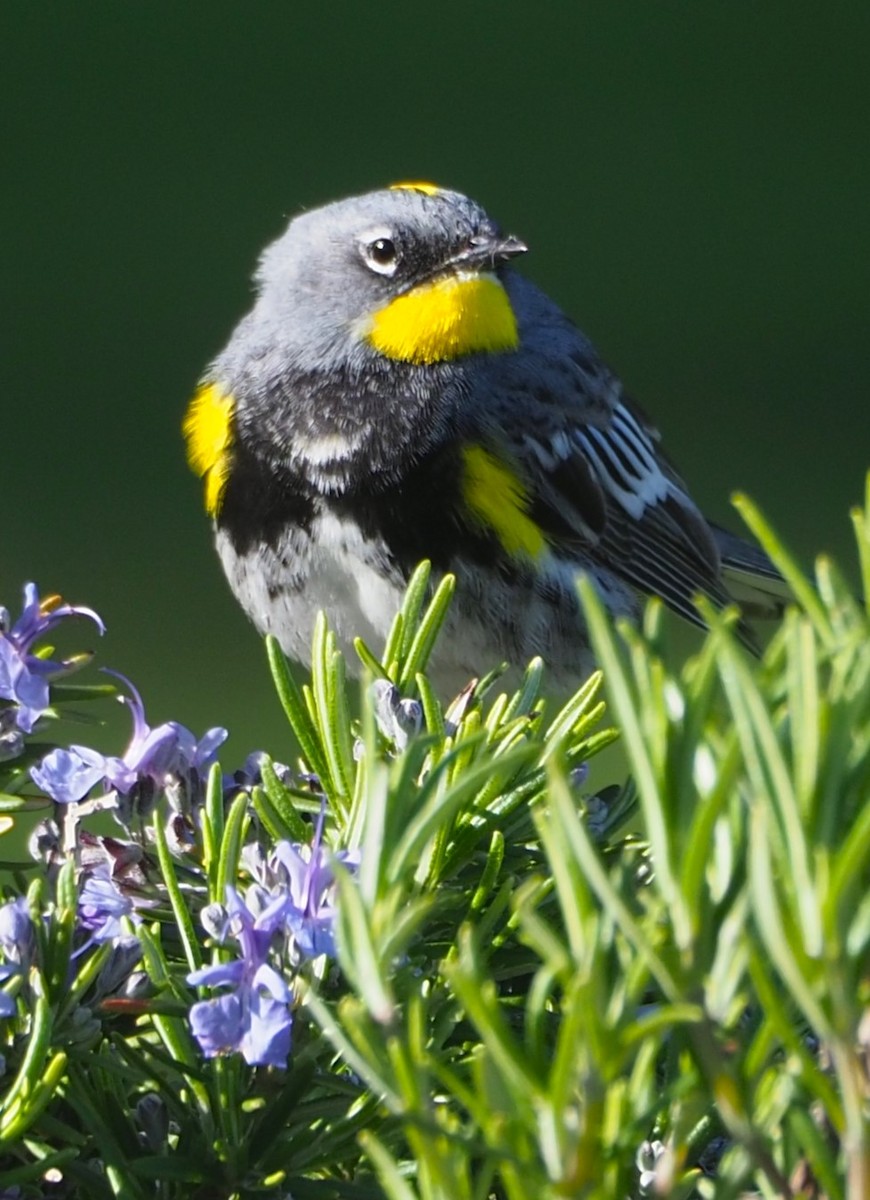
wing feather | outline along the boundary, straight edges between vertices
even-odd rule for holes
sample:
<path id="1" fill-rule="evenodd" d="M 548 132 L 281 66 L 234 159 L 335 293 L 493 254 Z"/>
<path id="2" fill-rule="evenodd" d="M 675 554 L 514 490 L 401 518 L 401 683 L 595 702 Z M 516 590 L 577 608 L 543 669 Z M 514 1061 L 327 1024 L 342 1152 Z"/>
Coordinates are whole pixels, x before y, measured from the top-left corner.
<path id="1" fill-rule="evenodd" d="M 580 550 L 644 593 L 657 595 L 672 609 L 694 624 L 703 624 L 696 606 L 697 595 L 704 595 L 720 609 L 733 599 L 723 579 L 723 553 L 727 567 L 750 578 L 756 574 L 776 580 L 778 575 L 761 551 L 749 546 L 742 561 L 736 550 L 745 544 L 737 537 L 714 531 L 689 496 L 682 482 L 661 454 L 653 436 L 625 404 L 617 403 L 607 426 L 575 424 L 561 439 L 550 438 L 537 453 L 524 458 L 524 467 L 531 472 L 533 499 L 532 515 L 546 533 L 555 554 L 569 558 Z M 741 635 L 750 640 L 744 626 Z"/>
<path id="2" fill-rule="evenodd" d="M 762 600 L 745 611 L 774 611 L 770 594 L 782 593 L 778 574 L 761 551 L 707 523 L 661 446 L 658 433 L 581 332 L 538 288 L 510 272 L 505 281 L 517 312 L 522 312 L 521 331 L 524 355 L 493 356 L 487 364 L 490 394 L 500 398 L 484 425 L 479 409 L 467 415 L 478 436 L 508 443 L 499 447 L 524 478 L 529 514 L 545 534 L 553 556 L 565 565 L 598 565 L 640 591 L 659 595 L 670 607 L 692 622 L 702 624 L 694 601 L 700 593 L 720 608 L 732 600 L 730 585 L 735 578 L 745 584 L 740 597 L 753 590 Z"/>

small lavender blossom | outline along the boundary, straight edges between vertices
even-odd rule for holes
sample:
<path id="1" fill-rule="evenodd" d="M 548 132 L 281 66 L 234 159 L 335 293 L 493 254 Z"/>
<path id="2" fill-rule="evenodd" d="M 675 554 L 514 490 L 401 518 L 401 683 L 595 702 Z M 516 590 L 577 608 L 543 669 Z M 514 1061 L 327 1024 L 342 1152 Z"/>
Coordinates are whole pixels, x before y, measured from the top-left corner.
<path id="1" fill-rule="evenodd" d="M 152 729 L 145 720 L 144 707 L 139 692 L 125 677 L 118 675 L 128 687 L 130 695 L 121 698 L 131 711 L 133 720 L 133 736 L 123 756 L 105 756 L 87 747 L 74 745 L 67 750 L 55 749 L 29 772 L 35 783 L 56 802 L 64 804 L 80 801 L 99 783 L 125 797 L 137 786 L 147 785 L 151 790 L 164 789 L 172 780 L 202 775 L 214 760 L 218 748 L 227 737 L 227 731 L 219 727 L 212 728 L 198 741 L 187 728 L 171 720 Z"/>
<path id="2" fill-rule="evenodd" d="M 48 660 L 32 653 L 33 644 L 65 618 L 78 615 L 87 617 L 95 623 L 101 636 L 106 630 L 99 616 L 92 609 L 64 604 L 57 595 L 40 600 L 36 585 L 28 582 L 25 586 L 22 615 L 11 625 L 8 610 L 0 607 L 0 699 L 13 701 L 16 726 L 24 733 L 32 732 L 34 725 L 50 706 L 49 681 L 77 668 L 84 660 L 80 657 L 59 661 Z"/>
<path id="3" fill-rule="evenodd" d="M 323 804 L 311 845 L 280 841 L 267 856 L 258 843 L 252 842 L 242 847 L 241 864 L 258 884 L 248 891 L 248 902 L 262 906 L 278 896 L 285 896 L 288 902 L 286 924 L 299 953 L 308 957 L 316 957 L 321 954 L 335 955 L 335 940 L 334 929 L 336 910 L 334 902 L 335 882 L 333 866 L 336 862 L 352 872 L 358 867 L 360 859 L 359 851 L 332 851 L 321 845 L 326 808 Z"/>
<path id="4" fill-rule="evenodd" d="M 91 935 L 87 944 L 103 942 L 120 938 L 124 932 L 120 919 L 128 915 L 135 923 L 142 920 L 135 911 L 132 899 L 124 895 L 109 876 L 108 867 L 98 867 L 86 878 L 79 897 L 77 912 L 79 926 Z"/>
<path id="5" fill-rule="evenodd" d="M 241 768 L 237 769 L 231 776 L 225 775 L 223 781 L 223 791 L 225 799 L 230 799 L 242 791 L 249 793 L 256 786 L 262 785 L 262 771 L 263 765 L 268 759 L 268 755 L 263 751 L 253 751 L 246 758 Z M 293 779 L 293 774 L 290 768 L 285 764 L 273 761 L 271 765 L 279 781 L 289 785 Z"/>
<path id="6" fill-rule="evenodd" d="M 81 866 L 85 874 L 105 874 L 107 869 L 108 875 L 121 889 L 142 891 L 148 886 L 147 857 L 141 842 L 119 839 L 111 836 L 92 833 L 81 828 L 78 834 L 78 840 Z"/>
<path id="7" fill-rule="evenodd" d="M 262 783 L 262 764 L 267 757 L 264 751 L 252 751 L 246 758 L 241 768 L 237 769 L 231 776 L 225 776 L 223 782 L 223 790 L 225 795 L 249 790 Z"/>
<path id="8" fill-rule="evenodd" d="M 194 1004 L 190 1013 L 191 1030 L 207 1058 L 238 1050 L 249 1065 L 285 1066 L 290 1052 L 292 1016 L 289 1008 L 293 995 L 284 980 L 267 960 L 275 934 L 282 928 L 287 901 L 286 896 L 278 896 L 256 914 L 231 886 L 227 886 L 226 920 L 223 934 L 231 934 L 238 942 L 241 956 L 233 962 L 212 965 L 190 973 L 187 982 L 198 986 L 231 988 L 221 996 Z"/>
<path id="9" fill-rule="evenodd" d="M 114 941 L 109 956 L 100 971 L 89 992 L 89 1003 L 119 993 L 128 994 L 128 987 L 134 968 L 138 965 L 142 957 L 142 948 L 140 940 L 135 936 L 121 933 Z"/>
<path id="10" fill-rule="evenodd" d="M 589 832 L 594 839 L 600 840 L 606 831 L 609 814 L 607 802 L 601 795 L 592 795 L 587 798 L 585 803 L 586 809 L 586 821 Z"/>
<path id="11" fill-rule="evenodd" d="M 647 1195 L 656 1184 L 658 1163 L 666 1150 L 664 1143 L 659 1140 L 645 1140 L 638 1149 L 635 1158 L 635 1164 L 639 1174 L 638 1182 L 641 1195 Z"/>
<path id="12" fill-rule="evenodd" d="M 190 1013 L 191 1030 L 205 1056 L 212 1057 L 231 1052 L 240 1052 L 248 1065 L 286 1067 L 291 1048 L 292 1018 L 288 1008 L 290 993 L 285 984 L 280 990 L 274 986 L 277 974 L 268 979 L 259 971 L 248 986 L 239 988 L 214 999 L 194 1004 Z"/>
<path id="13" fill-rule="evenodd" d="M 392 743 L 400 753 L 405 750 L 411 737 L 419 733 L 422 724 L 423 712 L 421 704 L 417 700 L 402 698 L 397 687 L 386 679 L 378 679 L 371 685 L 370 692 L 376 721 L 381 732 Z"/>
<path id="14" fill-rule="evenodd" d="M 197 832 L 195 824 L 188 815 L 172 811 L 164 824 L 164 833 L 169 851 L 175 857 L 181 859 L 195 851 L 197 842 Z"/>
<path id="15" fill-rule="evenodd" d="M 0 637 L 0 698 L 12 701 L 15 705 L 14 713 L 18 728 L 25 733 L 31 732 L 36 722 L 50 706 L 48 681 L 31 670 L 25 658 L 6 637 Z"/>
<path id="16" fill-rule="evenodd" d="M 67 749 L 57 748 L 44 757 L 38 765 L 31 768 L 30 775 L 38 787 L 58 803 L 67 804 L 81 800 L 100 782 L 106 778 L 106 758 L 98 752 L 84 746 L 72 745 Z"/>
<path id="17" fill-rule="evenodd" d="M 24 588 L 24 604 L 21 617 L 10 627 L 8 610 L 0 606 L 0 636 L 4 636 L 23 653 L 29 653 L 32 644 L 66 618 L 72 616 L 85 616 L 96 624 L 100 635 L 105 634 L 105 625 L 97 614 L 89 607 L 65 605 L 59 595 L 51 595 L 41 600 L 35 583 L 27 583 Z M 55 669 L 64 664 L 53 664 Z"/>
<path id="18" fill-rule="evenodd" d="M 29 966 L 35 947 L 35 932 L 26 897 L 21 896 L 0 906 L 0 946 L 7 963 L 18 965 L 25 969 Z"/>
<path id="19" fill-rule="evenodd" d="M 335 875 L 332 864 L 338 862 L 351 871 L 359 865 L 359 851 L 332 851 L 322 845 L 322 832 L 325 812 L 322 808 L 311 847 L 282 841 L 275 846 L 274 858 L 283 870 L 276 873 L 278 878 L 283 874 L 289 897 L 285 919 L 299 953 L 309 958 L 324 954 L 334 958 L 336 954 L 335 929 L 337 910 L 335 903 Z"/>
<path id="20" fill-rule="evenodd" d="M 120 698 L 131 710 L 133 718 L 133 737 L 121 759 L 107 759 L 106 779 L 125 796 L 137 782 L 148 779 L 162 789 L 173 779 L 195 773 L 202 775 L 214 762 L 218 748 L 228 737 L 227 730 L 220 727 L 209 729 L 198 742 L 188 728 L 174 721 L 166 722 L 152 729 L 145 720 L 144 707 L 139 691 L 123 675 L 109 671 L 127 685 L 131 695 Z"/>
<path id="21" fill-rule="evenodd" d="M 22 975 L 28 970 L 35 948 L 35 932 L 26 897 L 19 897 L 0 906 L 0 949 L 6 961 L 0 964 L 0 984 L 17 975 Z M 15 999 L 0 989 L 0 1017 L 14 1016 L 17 1010 Z"/>
<path id="22" fill-rule="evenodd" d="M 45 819 L 35 826 L 28 840 L 28 852 L 33 859 L 47 864 L 51 862 L 58 851 L 60 844 L 60 831 L 56 822 L 51 819 Z"/>

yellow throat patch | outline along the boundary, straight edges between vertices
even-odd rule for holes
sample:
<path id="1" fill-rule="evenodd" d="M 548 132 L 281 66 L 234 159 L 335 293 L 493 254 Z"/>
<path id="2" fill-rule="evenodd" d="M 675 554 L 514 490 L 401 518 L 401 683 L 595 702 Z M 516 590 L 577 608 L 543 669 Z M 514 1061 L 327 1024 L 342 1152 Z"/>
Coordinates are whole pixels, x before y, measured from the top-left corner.
<path id="1" fill-rule="evenodd" d="M 459 273 L 439 277 L 399 296 L 373 314 L 366 335 L 371 345 L 388 358 L 418 364 L 451 361 L 475 352 L 501 352 L 515 349 L 519 343 L 516 318 L 503 286 L 495 276 L 487 273 Z"/>
<path id="2" fill-rule="evenodd" d="M 463 448 L 464 472 L 462 488 L 463 500 L 469 512 L 482 527 L 494 534 L 508 555 L 535 560 L 547 550 L 547 542 L 542 530 L 529 514 L 529 496 L 525 483 L 509 466 L 480 445 L 472 444 Z"/>
<path id="3" fill-rule="evenodd" d="M 189 405 L 183 424 L 183 433 L 186 440 L 188 462 L 192 470 L 204 479 L 206 512 L 212 517 L 218 512 L 230 465 L 229 455 L 232 439 L 231 423 L 234 406 L 234 398 L 221 390 L 217 384 L 206 384 L 198 390 Z"/>

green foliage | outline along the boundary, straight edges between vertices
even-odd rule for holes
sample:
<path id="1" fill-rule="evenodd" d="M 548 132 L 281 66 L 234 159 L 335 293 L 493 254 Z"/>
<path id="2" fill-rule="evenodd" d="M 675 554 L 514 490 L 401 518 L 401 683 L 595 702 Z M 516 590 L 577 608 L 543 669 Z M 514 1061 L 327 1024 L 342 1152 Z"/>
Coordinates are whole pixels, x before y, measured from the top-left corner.
<path id="1" fill-rule="evenodd" d="M 191 845 L 173 846 L 162 807 L 146 825 L 147 893 L 158 904 L 137 928 L 147 980 L 138 996 L 99 987 L 113 950 L 73 960 L 77 873 L 73 860 L 30 886 L 39 940 L 30 973 L 2 984 L 19 1005 L 7 1037 L 0 1153 L 9 1181 L 27 1186 L 55 1170 L 73 1195 L 368 1197 L 417 1200 L 784 1196 L 857 1200 L 870 1194 L 868 998 L 870 980 L 870 615 L 827 559 L 806 579 L 747 500 L 739 509 L 788 581 L 795 599 L 759 661 L 750 660 L 732 632 L 735 614 L 706 613 L 711 630 L 689 661 L 670 667 L 661 610 L 651 605 L 642 630 L 612 626 L 590 586 L 580 588 L 600 669 L 559 712 L 549 711 L 544 664 L 532 663 L 515 691 L 501 693 L 492 677 L 442 707 L 424 673 L 450 600 L 450 580 L 431 593 L 425 564 L 413 580 L 381 657 L 361 643 L 357 652 L 368 674 L 358 719 L 350 702 L 356 691 L 325 617 L 317 624 L 311 678 L 299 686 L 274 642 L 268 660 L 302 757 L 292 778 L 267 764 L 260 786 L 226 800 L 217 768 L 191 821 Z M 236 1054 L 205 1061 L 188 1027 L 189 971 L 225 953 L 202 933 L 198 913 L 250 879 L 244 846 L 307 839 L 324 794 L 329 805 L 324 839 L 337 850 L 360 850 L 359 871 L 338 868 L 338 969 L 322 958 L 295 970 L 296 1022 L 288 1069 L 250 1068 Z M 604 727 L 604 695 L 628 760 L 631 783 L 609 789 L 583 766 L 615 735 Z M 854 515 L 865 597 L 870 583 L 870 478 L 866 508 Z M 152 1109 L 166 1116 L 155 1134 Z"/>
<path id="2" fill-rule="evenodd" d="M 363 1141 L 388 1196 L 626 1196 L 638 1193 L 637 1154 L 645 1140 L 656 1138 L 655 1188 L 664 1195 L 804 1194 L 813 1185 L 829 1196 L 863 1196 L 870 1187 L 867 1043 L 870 815 L 870 634 L 867 611 L 823 558 L 813 583 L 804 577 L 746 500 L 741 510 L 791 585 L 796 598 L 760 663 L 749 660 L 731 633 L 732 617 L 707 613 L 712 629 L 698 654 L 674 673 L 666 667 L 659 610 L 651 606 L 643 634 L 626 625 L 614 631 L 589 585 L 582 585 L 584 605 L 615 723 L 621 731 L 640 805 L 642 837 L 593 834 L 596 803 L 585 811 L 568 784 L 571 749 L 546 747 L 547 787 L 529 793 L 521 815 L 535 826 L 504 830 L 511 851 L 495 872 L 481 842 L 466 866 L 479 871 L 488 897 L 464 913 L 451 905 L 452 934 L 439 923 L 449 891 L 424 904 L 432 858 L 424 851 L 415 872 L 403 856 L 401 835 L 408 825 L 406 777 L 426 777 L 404 757 L 404 775 L 366 801 L 379 815 L 363 840 L 368 885 L 345 895 L 341 962 L 353 993 L 332 1006 L 311 995 L 308 1004 L 339 1050 L 399 1119 L 406 1140 L 402 1151 L 373 1131 Z M 870 512 L 855 515 L 863 574 L 867 576 Z M 444 945 L 434 978 L 428 967 L 435 937 Z M 402 669 L 387 660 L 382 666 L 393 679 Z"/>

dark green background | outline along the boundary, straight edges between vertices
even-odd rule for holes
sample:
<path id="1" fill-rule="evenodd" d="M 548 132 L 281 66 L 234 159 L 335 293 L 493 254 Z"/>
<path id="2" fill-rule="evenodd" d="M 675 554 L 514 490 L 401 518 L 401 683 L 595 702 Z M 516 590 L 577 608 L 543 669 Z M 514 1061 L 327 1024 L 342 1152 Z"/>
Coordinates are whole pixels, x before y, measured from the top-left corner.
<path id="1" fill-rule="evenodd" d="M 260 744 L 280 754 L 284 737 L 257 639 L 232 601 L 212 551 L 197 482 L 186 471 L 178 424 L 200 371 L 250 302 L 249 276 L 259 249 L 302 207 L 407 177 L 430 179 L 471 193 L 533 249 L 522 265 L 580 321 L 663 429 L 667 446 L 709 514 L 727 520 L 730 490 L 748 489 L 805 561 L 823 548 L 852 564 L 847 508 L 860 497 L 870 456 L 868 313 L 870 141 L 870 7 L 865 3 L 608 0 L 579 3 L 226 3 L 57 3 L 5 0 L 1 16 L 3 256 L 0 599 L 13 608 L 25 578 L 98 608 L 110 626 L 101 657 L 140 683 L 151 719 L 229 725 L 233 760 Z M 84 626 L 77 643 L 95 642 Z"/>

